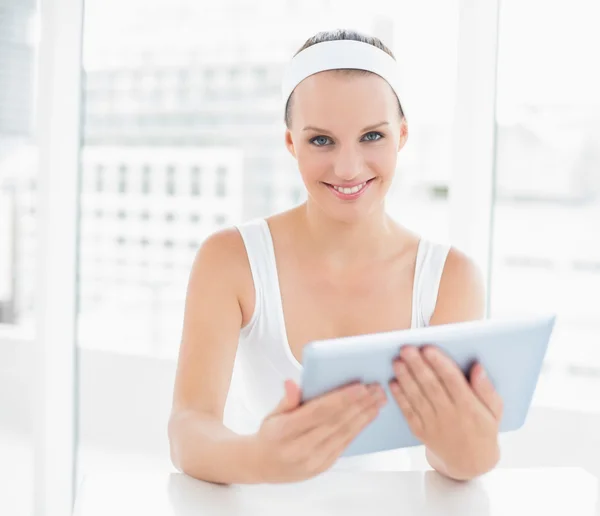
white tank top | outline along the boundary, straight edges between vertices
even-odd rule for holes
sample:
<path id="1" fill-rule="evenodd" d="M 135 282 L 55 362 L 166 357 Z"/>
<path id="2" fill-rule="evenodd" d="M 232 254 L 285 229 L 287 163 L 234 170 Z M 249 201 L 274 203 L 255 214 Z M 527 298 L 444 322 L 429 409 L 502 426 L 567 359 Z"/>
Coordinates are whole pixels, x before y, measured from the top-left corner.
<path id="1" fill-rule="evenodd" d="M 288 343 L 273 244 L 268 224 L 265 219 L 257 219 L 239 225 L 238 229 L 245 244 L 255 289 L 255 308 L 251 319 L 241 331 L 233 376 L 225 411 L 225 424 L 237 432 L 245 434 L 257 431 L 264 417 L 274 409 L 284 394 L 284 380 L 291 379 L 300 385 L 302 366 L 292 353 Z M 418 247 L 413 290 L 411 328 L 426 327 L 435 309 L 441 277 L 450 246 L 437 244 L 421 239 Z M 404 465 L 399 463 L 407 459 L 402 450 L 342 459 L 336 465 L 336 470 L 346 467 L 366 469 L 389 469 L 390 461 L 403 470 Z"/>

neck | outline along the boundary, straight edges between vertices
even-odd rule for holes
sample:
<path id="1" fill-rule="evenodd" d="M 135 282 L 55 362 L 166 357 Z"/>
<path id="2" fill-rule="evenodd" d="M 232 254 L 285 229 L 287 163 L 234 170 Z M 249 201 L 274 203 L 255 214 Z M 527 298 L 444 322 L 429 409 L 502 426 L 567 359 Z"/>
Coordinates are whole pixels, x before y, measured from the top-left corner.
<path id="1" fill-rule="evenodd" d="M 374 260 L 387 257 L 392 249 L 393 241 L 390 237 L 397 232 L 397 226 L 386 213 L 382 203 L 381 208 L 356 221 L 347 222 L 334 219 L 309 202 L 301 206 L 299 214 L 305 228 L 305 235 L 312 254 L 318 255 L 333 267 L 340 268 L 368 263 L 372 264 Z"/>

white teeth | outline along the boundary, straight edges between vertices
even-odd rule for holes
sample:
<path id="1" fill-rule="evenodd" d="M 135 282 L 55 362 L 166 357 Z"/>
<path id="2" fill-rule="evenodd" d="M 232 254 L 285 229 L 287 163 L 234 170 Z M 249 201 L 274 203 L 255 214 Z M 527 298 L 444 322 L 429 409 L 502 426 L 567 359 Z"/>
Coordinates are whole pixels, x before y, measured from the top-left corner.
<path id="1" fill-rule="evenodd" d="M 333 188 L 343 194 L 348 195 L 354 194 L 358 192 L 363 189 L 366 184 L 366 182 L 361 183 L 361 184 L 351 188 L 347 188 L 335 186 L 333 186 Z"/>

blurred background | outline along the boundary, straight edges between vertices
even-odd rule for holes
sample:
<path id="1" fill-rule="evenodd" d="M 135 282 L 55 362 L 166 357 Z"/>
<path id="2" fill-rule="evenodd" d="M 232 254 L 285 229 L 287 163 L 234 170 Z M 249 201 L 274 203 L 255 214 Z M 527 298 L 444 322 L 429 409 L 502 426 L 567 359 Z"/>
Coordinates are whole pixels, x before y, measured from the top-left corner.
<path id="1" fill-rule="evenodd" d="M 452 189 L 469 190 L 453 168 L 453 145 L 460 140 L 456 125 L 461 10 L 470 3 L 462 0 L 391 1 L 307 0 L 248 1 L 197 2 L 192 0 L 85 0 L 82 27 L 79 148 L 77 180 L 78 225 L 72 237 L 77 251 L 75 338 L 77 368 L 64 363 L 64 374 L 75 374 L 74 417 L 75 484 L 89 472 L 135 468 L 170 468 L 166 430 L 188 275 L 196 250 L 211 232 L 251 218 L 266 216 L 304 201 L 305 193 L 294 163 L 285 150 L 279 89 L 282 67 L 309 36 L 320 30 L 346 26 L 376 35 L 393 50 L 402 69 L 410 138 L 399 159 L 397 178 L 389 198 L 388 211 L 401 222 L 430 238 L 452 242 Z M 582 441 L 600 427 L 600 72 L 598 68 L 600 5 L 596 0 L 502 0 L 499 11 L 493 148 L 490 157 L 493 194 L 483 207 L 492 214 L 486 235 L 490 251 L 484 266 L 489 276 L 491 317 L 554 310 L 559 316 L 533 406 L 549 415 L 542 428 L 577 422 Z M 0 515 L 33 516 L 36 496 L 36 372 L 39 309 L 40 222 L 38 208 L 46 192 L 38 187 L 40 139 L 35 123 L 46 83 L 38 63 L 45 12 L 43 0 L 0 0 Z M 600 472 L 600 447 L 575 449 L 572 440 L 563 452 L 548 450 L 538 459 L 545 463 L 575 463 Z M 58 289 L 52 297 L 58 306 L 72 293 Z"/>

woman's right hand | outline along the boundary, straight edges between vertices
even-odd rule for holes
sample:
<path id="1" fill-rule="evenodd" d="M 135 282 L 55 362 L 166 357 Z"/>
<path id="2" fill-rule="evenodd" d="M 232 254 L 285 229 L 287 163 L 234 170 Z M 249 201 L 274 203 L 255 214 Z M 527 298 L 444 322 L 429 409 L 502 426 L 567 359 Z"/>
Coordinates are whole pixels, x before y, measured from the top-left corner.
<path id="1" fill-rule="evenodd" d="M 291 482 L 304 480 L 317 475 L 329 469 L 353 440 L 367 425 L 373 421 L 386 401 L 386 397 L 383 388 L 378 385 L 355 384 L 338 389 L 301 405 L 301 393 L 299 388 L 293 381 L 286 381 L 284 397 L 276 409 L 266 417 L 254 438 L 261 481 L 267 483 Z"/>

